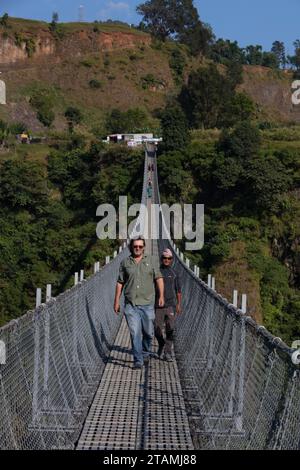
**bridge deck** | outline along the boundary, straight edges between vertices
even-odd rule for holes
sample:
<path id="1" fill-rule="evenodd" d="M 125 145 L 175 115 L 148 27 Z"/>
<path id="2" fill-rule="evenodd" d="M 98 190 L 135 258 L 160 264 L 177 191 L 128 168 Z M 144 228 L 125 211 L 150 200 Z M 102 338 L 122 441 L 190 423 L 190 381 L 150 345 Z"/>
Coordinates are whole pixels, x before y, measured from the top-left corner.
<path id="1" fill-rule="evenodd" d="M 140 370 L 133 369 L 133 359 L 130 353 L 130 337 L 124 317 L 121 326 L 100 383 L 89 412 L 77 446 L 77 450 L 150 449 L 193 449 L 192 441 L 176 362 L 170 363 L 152 358 L 147 366 Z"/>

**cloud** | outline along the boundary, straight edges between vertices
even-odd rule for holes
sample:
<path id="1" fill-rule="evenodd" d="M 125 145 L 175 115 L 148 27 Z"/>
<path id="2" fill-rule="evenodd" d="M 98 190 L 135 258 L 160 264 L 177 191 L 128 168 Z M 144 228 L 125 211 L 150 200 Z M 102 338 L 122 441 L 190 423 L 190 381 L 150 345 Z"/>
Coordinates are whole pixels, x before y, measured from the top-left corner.
<path id="1" fill-rule="evenodd" d="M 129 10 L 130 7 L 129 4 L 126 3 L 121 1 L 117 2 L 109 1 L 107 5 L 107 9 L 117 10 L 121 9 L 122 10 Z"/>
<path id="2" fill-rule="evenodd" d="M 106 3 L 104 7 L 97 13 L 99 15 L 100 19 L 105 20 L 113 16 L 115 17 L 117 15 L 119 20 L 120 19 L 126 20 L 131 12 L 130 10 L 131 8 L 129 4 L 123 1 L 118 1 L 108 0 L 110 1 L 106 1 Z"/>

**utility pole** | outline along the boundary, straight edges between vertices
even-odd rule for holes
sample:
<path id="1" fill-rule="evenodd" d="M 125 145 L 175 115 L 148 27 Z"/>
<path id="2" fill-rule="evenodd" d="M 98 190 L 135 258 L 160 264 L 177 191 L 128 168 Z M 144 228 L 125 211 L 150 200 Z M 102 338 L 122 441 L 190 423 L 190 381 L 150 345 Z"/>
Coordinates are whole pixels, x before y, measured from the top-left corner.
<path id="1" fill-rule="evenodd" d="M 84 20 L 84 7 L 85 6 L 81 5 L 79 7 L 79 22 L 83 22 Z"/>

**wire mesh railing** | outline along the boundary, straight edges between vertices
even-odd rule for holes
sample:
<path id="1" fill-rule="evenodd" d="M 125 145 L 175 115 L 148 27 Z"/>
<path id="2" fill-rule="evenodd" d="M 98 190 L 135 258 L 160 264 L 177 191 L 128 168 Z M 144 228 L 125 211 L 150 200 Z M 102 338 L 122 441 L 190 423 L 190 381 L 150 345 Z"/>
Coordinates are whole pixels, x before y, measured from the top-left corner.
<path id="1" fill-rule="evenodd" d="M 290 359 L 295 352 L 206 285 L 184 262 L 171 238 L 162 238 L 153 242 L 152 251 L 157 257 L 166 246 L 174 251 L 174 267 L 181 278 L 183 294 L 183 314 L 177 318 L 175 345 L 176 356 L 195 448 L 202 449 L 300 449 L 300 380 L 299 367 Z M 0 361 L 0 449 L 59 449 L 74 448 L 92 399 L 102 375 L 108 355 L 117 333 L 122 318 L 113 314 L 113 295 L 120 261 L 130 254 L 126 247 L 109 263 L 87 280 L 83 280 L 67 291 L 0 329 L 0 343 L 6 346 L 6 361 Z M 155 157 L 153 150 L 149 157 L 154 164 L 153 185 L 153 202 L 160 204 Z M 142 196 L 141 201 L 146 205 L 147 172 L 148 157 L 146 153 Z M 163 234 L 168 233 L 162 217 Z M 146 221 L 140 216 L 139 221 L 143 225 Z"/>
<path id="2" fill-rule="evenodd" d="M 175 343 L 175 351 L 186 402 L 195 449 L 300 449 L 300 353 L 289 347 L 258 324 L 244 312 L 236 308 L 199 278 L 191 268 L 172 240 L 161 214 L 162 232 L 165 238 L 159 238 L 159 254 L 167 247 L 173 251 L 174 261 L 173 266 L 181 279 L 183 295 L 182 309 L 184 313 L 177 317 Z M 156 201 L 160 203 L 157 174 L 155 178 Z"/>

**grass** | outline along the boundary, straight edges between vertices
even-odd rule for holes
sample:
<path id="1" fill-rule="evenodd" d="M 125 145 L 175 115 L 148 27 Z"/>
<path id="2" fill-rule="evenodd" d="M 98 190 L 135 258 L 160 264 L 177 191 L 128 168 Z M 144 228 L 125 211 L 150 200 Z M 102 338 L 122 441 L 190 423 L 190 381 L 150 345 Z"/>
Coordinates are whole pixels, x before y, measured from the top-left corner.
<path id="1" fill-rule="evenodd" d="M 219 138 L 221 130 L 217 129 L 195 129 L 191 131 L 191 135 L 192 141 L 198 142 L 201 143 L 211 143 L 216 142 Z"/>
<path id="2" fill-rule="evenodd" d="M 300 141 L 300 126 L 293 126 L 289 127 L 281 127 L 272 129 L 268 129 L 261 131 L 261 133 L 264 139 L 271 141 L 282 141 L 289 142 Z"/>
<path id="3" fill-rule="evenodd" d="M 16 143 L 15 148 L 6 153 L 0 154 L 0 162 L 6 160 L 25 160 L 37 162 L 44 164 L 46 167 L 46 158 L 50 151 L 50 147 L 46 144 L 22 144 Z"/>

